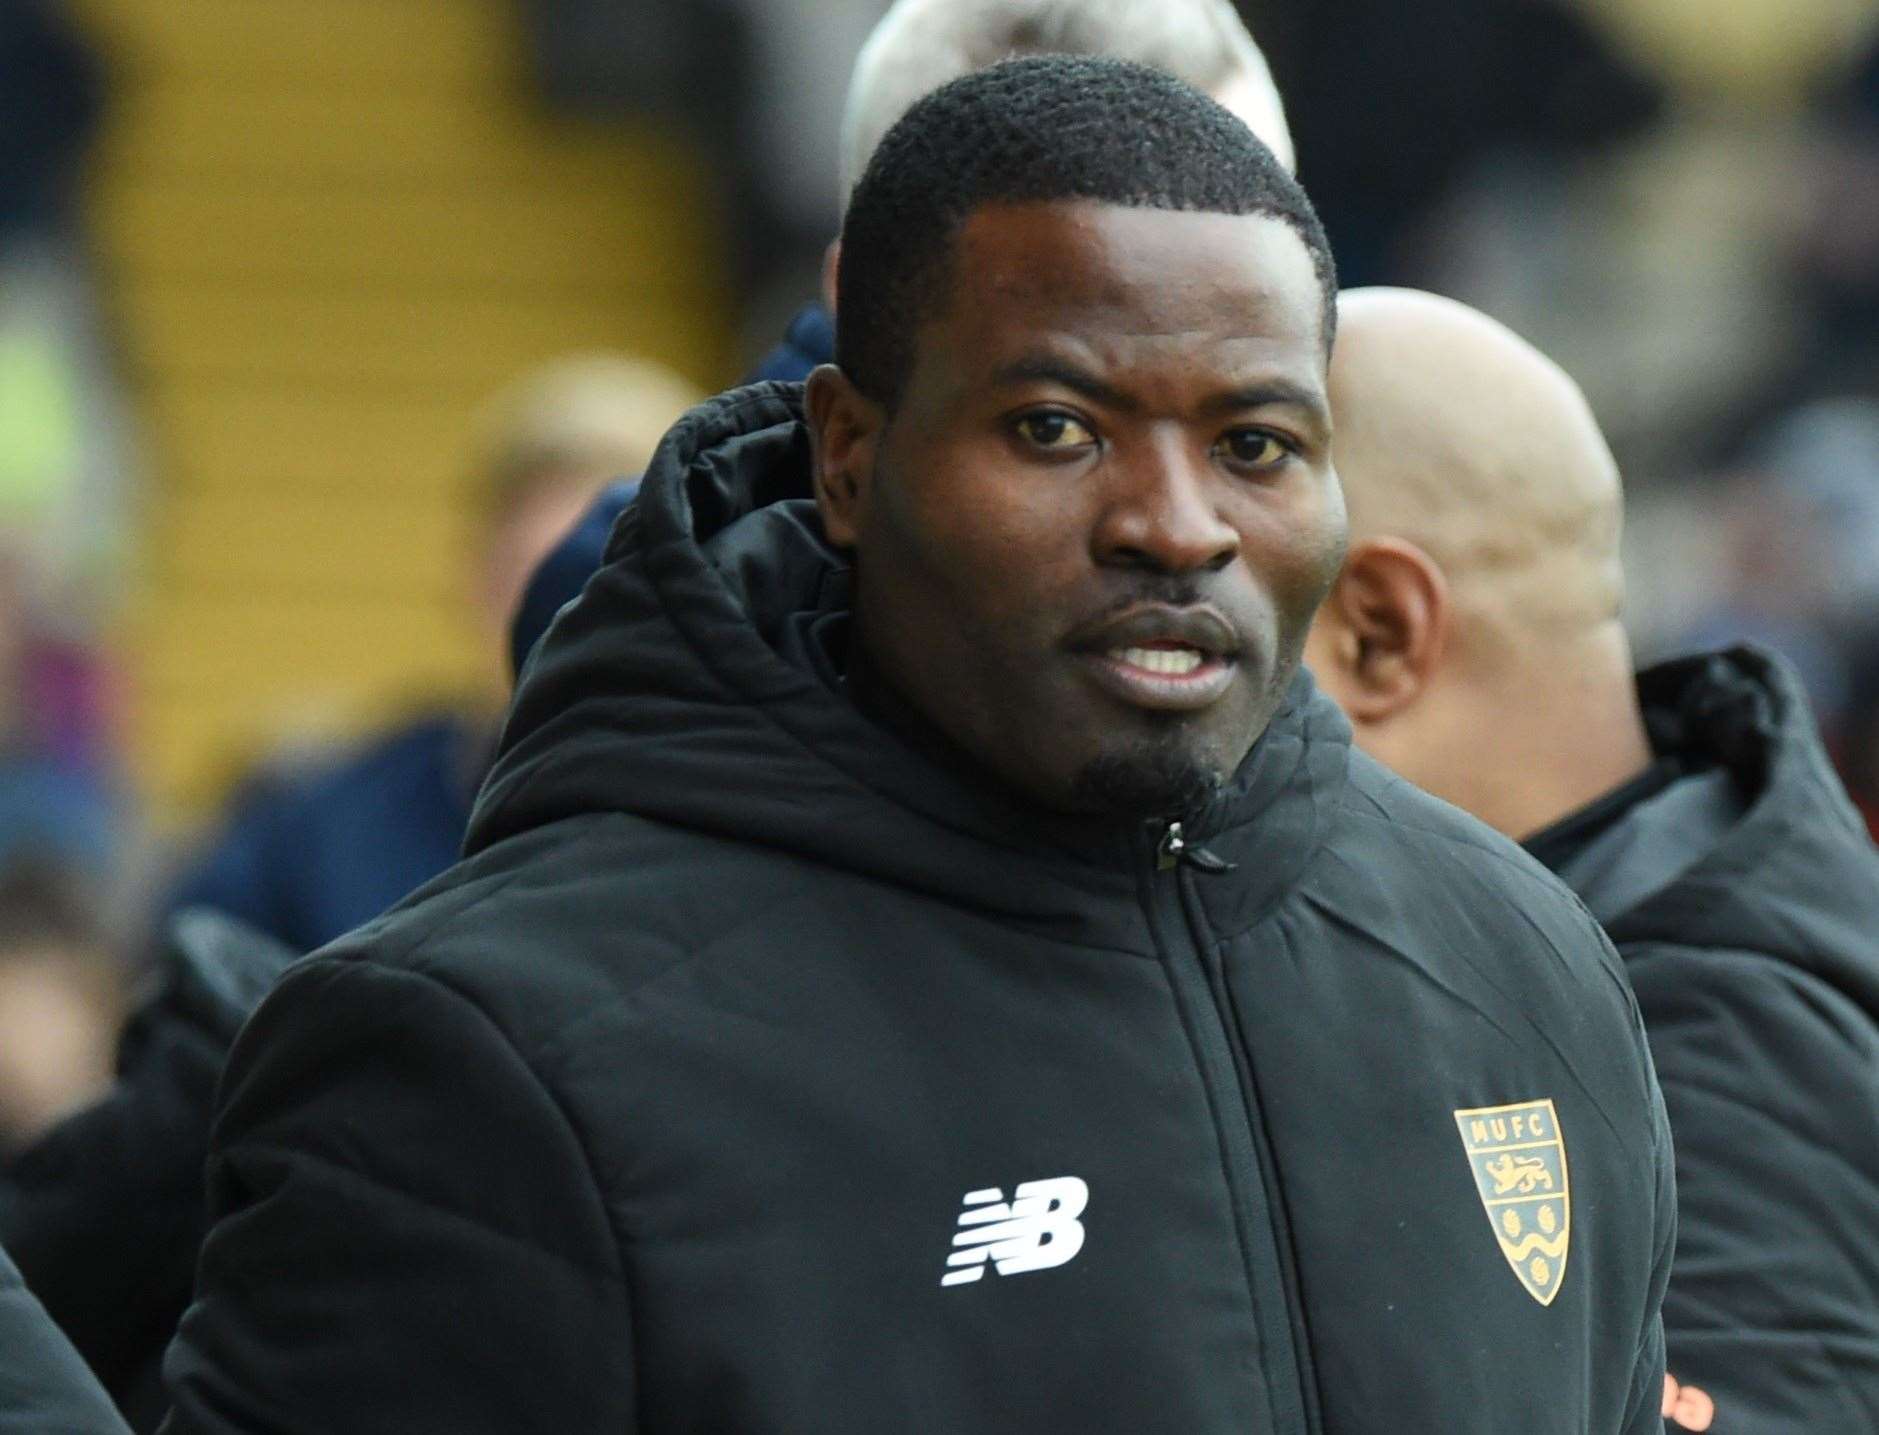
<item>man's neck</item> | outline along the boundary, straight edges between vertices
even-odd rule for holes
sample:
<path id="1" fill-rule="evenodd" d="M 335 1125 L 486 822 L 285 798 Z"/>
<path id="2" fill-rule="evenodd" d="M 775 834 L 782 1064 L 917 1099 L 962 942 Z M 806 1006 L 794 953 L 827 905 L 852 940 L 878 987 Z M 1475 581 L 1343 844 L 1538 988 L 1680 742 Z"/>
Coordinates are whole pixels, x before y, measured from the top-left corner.
<path id="1" fill-rule="evenodd" d="M 883 675 L 882 667 L 871 657 L 858 620 L 850 623 L 845 646 L 838 656 L 845 692 L 857 708 L 872 721 L 895 734 L 901 741 L 941 767 L 970 780 L 994 786 L 1003 786 Z"/>
<path id="2" fill-rule="evenodd" d="M 1649 767 L 1654 757 L 1638 700 L 1628 644 L 1615 624 L 1571 653 L 1554 652 L 1528 666 L 1507 689 L 1495 738 L 1488 747 L 1494 758 L 1473 770 L 1464 806 L 1516 841 L 1527 838 L 1637 777 Z"/>

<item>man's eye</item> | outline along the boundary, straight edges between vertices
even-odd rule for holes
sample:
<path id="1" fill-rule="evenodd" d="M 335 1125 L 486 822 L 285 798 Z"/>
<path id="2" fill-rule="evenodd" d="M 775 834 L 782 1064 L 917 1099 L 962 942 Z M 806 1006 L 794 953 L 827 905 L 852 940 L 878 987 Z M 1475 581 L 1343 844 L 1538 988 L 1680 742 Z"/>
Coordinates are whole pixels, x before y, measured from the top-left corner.
<path id="1" fill-rule="evenodd" d="M 1090 445 L 1095 442 L 1094 437 L 1082 423 L 1064 413 L 1042 412 L 1026 415 L 1017 420 L 1015 427 L 1025 440 L 1040 449 L 1063 450 Z"/>
<path id="2" fill-rule="evenodd" d="M 1276 466 L 1292 452 L 1289 446 L 1268 431 L 1254 429 L 1231 430 L 1220 441 L 1219 446 L 1232 461 L 1245 466 L 1265 468 Z"/>

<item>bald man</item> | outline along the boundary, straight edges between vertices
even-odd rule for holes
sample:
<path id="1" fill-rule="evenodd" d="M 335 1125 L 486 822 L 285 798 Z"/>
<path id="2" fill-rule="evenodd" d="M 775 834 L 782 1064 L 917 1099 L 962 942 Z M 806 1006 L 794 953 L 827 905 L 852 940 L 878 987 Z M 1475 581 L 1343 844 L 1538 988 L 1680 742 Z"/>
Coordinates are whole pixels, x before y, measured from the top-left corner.
<path id="1" fill-rule="evenodd" d="M 1363 289 L 1343 295 L 1331 377 L 1336 463 L 1346 489 L 1352 540 L 1348 559 L 1309 637 L 1307 663 L 1350 716 L 1359 744 L 1413 781 L 1515 837 L 1581 895 L 1623 953 L 1646 1023 L 1677 1146 L 1681 1230 L 1665 1314 L 1670 1368 L 1664 1407 L 1668 1431 L 1760 1432 L 1879 1431 L 1879 861 L 1830 770 L 1794 676 L 1775 656 L 1746 647 L 1672 662 L 1635 675 L 1621 617 L 1621 491 L 1617 466 L 1579 389 L 1556 365 L 1488 317 L 1434 295 Z"/>

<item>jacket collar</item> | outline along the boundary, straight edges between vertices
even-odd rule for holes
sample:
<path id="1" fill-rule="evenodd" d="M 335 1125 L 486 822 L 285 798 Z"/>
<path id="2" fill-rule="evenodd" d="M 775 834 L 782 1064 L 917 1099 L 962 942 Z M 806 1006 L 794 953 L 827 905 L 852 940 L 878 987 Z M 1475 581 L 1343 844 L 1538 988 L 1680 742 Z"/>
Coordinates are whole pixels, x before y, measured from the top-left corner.
<path id="1" fill-rule="evenodd" d="M 1702 833 L 1679 833 L 1673 869 L 1617 909 L 1597 912 L 1615 941 L 1756 951 L 1794 964 L 1853 992 L 1879 1012 L 1879 860 L 1829 763 L 1796 675 L 1786 663 L 1767 650 L 1745 645 L 1662 663 L 1638 675 L 1639 698 L 1660 760 L 1676 763 L 1683 784 L 1710 783 L 1725 775 L 1735 790 L 1730 812 L 1720 813 L 1716 803 L 1692 802 L 1687 809 Z M 1632 859 L 1647 865 L 1661 861 L 1646 842 Z M 1649 802 L 1621 815 L 1619 823 L 1637 823 Z"/>

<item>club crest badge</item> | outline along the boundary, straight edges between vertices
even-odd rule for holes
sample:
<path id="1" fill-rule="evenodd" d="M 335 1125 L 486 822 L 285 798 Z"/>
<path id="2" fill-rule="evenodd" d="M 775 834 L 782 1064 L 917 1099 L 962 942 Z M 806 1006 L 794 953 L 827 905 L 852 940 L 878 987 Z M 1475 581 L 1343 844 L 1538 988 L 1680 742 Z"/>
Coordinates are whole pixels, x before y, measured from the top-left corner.
<path id="1" fill-rule="evenodd" d="M 1547 1099 L 1453 1112 L 1476 1185 L 1494 1235 L 1511 1269 L 1526 1291 L 1543 1306 L 1551 1305 L 1564 1279 L 1569 1251 L 1571 1204 L 1566 1151 L 1553 1102 Z"/>

